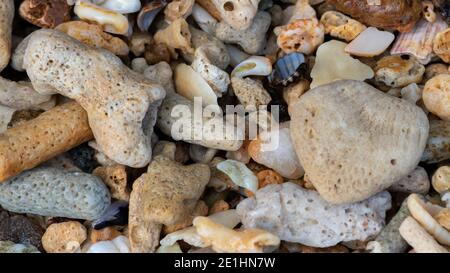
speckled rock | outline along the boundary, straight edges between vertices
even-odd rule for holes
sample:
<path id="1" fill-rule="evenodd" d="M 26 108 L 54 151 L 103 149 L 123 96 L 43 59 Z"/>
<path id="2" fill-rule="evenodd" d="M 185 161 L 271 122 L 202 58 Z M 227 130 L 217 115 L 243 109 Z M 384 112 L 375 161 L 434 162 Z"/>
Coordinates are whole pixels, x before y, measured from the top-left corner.
<path id="1" fill-rule="evenodd" d="M 345 203 L 361 201 L 385 189 L 414 170 L 420 160 L 427 140 L 429 127 L 428 120 L 422 109 L 404 100 L 387 95 L 365 83 L 356 81 L 338 81 L 311 90 L 290 106 L 291 122 L 291 136 L 300 162 L 313 185 L 324 199 L 331 203 Z"/>
<path id="2" fill-rule="evenodd" d="M 238 30 L 233 28 L 229 25 L 224 22 L 219 22 L 215 30 L 215 34 L 217 38 L 226 43 L 233 43 L 237 44 L 241 46 L 243 50 L 249 54 L 256 54 L 264 48 L 265 44 L 265 35 L 270 25 L 271 21 L 271 17 L 269 13 L 260 11 L 258 12 L 249 28 L 242 30 Z"/>
<path id="3" fill-rule="evenodd" d="M 77 172 L 66 172 L 62 170 L 53 168 L 35 168 L 12 178 L 0 184 L 0 205 L 10 211 L 21 213 L 31 213 L 46 216 L 53 216 L 80 219 L 93 220 L 99 217 L 106 210 L 110 203 L 110 196 L 106 187 L 98 177 L 89 174 Z"/>
<path id="4" fill-rule="evenodd" d="M 10 215 L 5 211 L 0 211 L 0 241 L 9 241 L 26 245 L 30 245 L 34 246 L 38 248 L 42 248 L 41 242 L 41 238 L 43 234 L 43 231 L 41 227 L 26 217 L 19 215 Z"/>
<path id="5" fill-rule="evenodd" d="M 131 70 L 122 63 L 118 57 L 108 51 L 89 47 L 67 35 L 59 31 L 42 29 L 32 33 L 25 51 L 23 65 L 36 91 L 40 92 L 49 90 L 61 94 L 77 101 L 88 113 L 89 124 L 93 132 L 100 151 L 118 163 L 134 167 L 143 167 L 151 160 L 151 136 L 156 119 L 157 109 L 165 95 L 164 89 Z"/>
<path id="6" fill-rule="evenodd" d="M 0 3 L 0 62 L 0 71 L 2 71 L 8 64 L 10 60 L 11 50 L 12 25 L 13 21 L 14 13 L 14 0 L 5 0 Z"/>
<path id="7" fill-rule="evenodd" d="M 262 83 L 256 80 L 249 78 L 231 77 L 231 82 L 233 89 L 234 93 L 244 107 L 253 106 L 256 110 L 261 105 L 267 105 L 271 102 L 271 97 L 269 93 L 265 90 Z"/>
<path id="8" fill-rule="evenodd" d="M 391 198 L 389 192 L 382 192 L 364 201 L 346 205 L 332 205 L 328 203 L 315 191 L 307 190 L 291 182 L 287 182 L 280 185 L 269 185 L 257 191 L 254 197 L 243 200 L 237 207 L 237 212 L 242 218 L 242 222 L 245 228 L 258 228 L 266 230 L 278 236 L 284 241 L 295 242 L 314 247 L 326 247 L 333 246 L 342 241 L 365 240 L 379 233 L 384 224 L 386 211 L 391 207 Z"/>

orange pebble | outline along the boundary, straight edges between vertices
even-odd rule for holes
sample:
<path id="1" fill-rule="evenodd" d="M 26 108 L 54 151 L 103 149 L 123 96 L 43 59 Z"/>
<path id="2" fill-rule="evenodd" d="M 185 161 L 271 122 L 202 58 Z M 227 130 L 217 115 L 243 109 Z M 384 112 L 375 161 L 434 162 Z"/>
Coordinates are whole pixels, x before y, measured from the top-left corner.
<path id="1" fill-rule="evenodd" d="M 121 233 L 115 229 L 111 227 L 108 227 L 98 230 L 93 229 L 91 232 L 90 238 L 93 243 L 95 243 L 99 241 L 108 241 L 113 239 L 121 235 Z"/>
<path id="2" fill-rule="evenodd" d="M 265 170 L 258 172 L 256 176 L 257 176 L 259 183 L 259 188 L 262 188 L 270 184 L 280 184 L 284 182 L 283 177 L 275 171 L 268 169 L 266 170 Z"/>
<path id="3" fill-rule="evenodd" d="M 218 200 L 212 205 L 209 211 L 209 213 L 210 215 L 215 213 L 225 211 L 230 209 L 230 207 L 228 203 L 226 201 L 222 200 Z M 247 192 L 251 193 L 250 191 Z"/>

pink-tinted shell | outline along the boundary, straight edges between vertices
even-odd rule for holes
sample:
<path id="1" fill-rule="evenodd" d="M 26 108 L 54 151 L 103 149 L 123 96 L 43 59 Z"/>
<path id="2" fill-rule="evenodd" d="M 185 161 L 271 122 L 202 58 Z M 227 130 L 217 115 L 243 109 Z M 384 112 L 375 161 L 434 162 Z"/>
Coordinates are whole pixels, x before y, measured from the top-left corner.
<path id="1" fill-rule="evenodd" d="M 398 54 L 409 54 L 414 56 L 423 64 L 428 64 L 433 56 L 433 40 L 437 33 L 447 28 L 447 23 L 445 22 L 439 17 L 433 24 L 423 19 L 418 22 L 414 28 L 411 32 L 400 33 L 396 41 L 391 50 L 391 55 Z"/>

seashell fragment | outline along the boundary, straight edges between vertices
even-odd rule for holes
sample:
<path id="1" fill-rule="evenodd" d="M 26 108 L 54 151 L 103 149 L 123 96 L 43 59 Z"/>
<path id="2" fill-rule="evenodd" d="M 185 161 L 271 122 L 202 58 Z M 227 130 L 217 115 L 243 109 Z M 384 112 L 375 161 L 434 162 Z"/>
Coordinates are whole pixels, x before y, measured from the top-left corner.
<path id="1" fill-rule="evenodd" d="M 433 217 L 445 208 L 430 203 L 426 203 L 416 194 L 412 194 L 408 197 L 407 202 L 408 208 L 412 216 L 440 243 L 444 245 L 450 246 L 450 232 L 441 226 Z"/>
<path id="2" fill-rule="evenodd" d="M 305 72 L 307 66 L 304 55 L 300 53 L 295 52 L 286 55 L 276 61 L 275 68 L 269 77 L 268 76 L 269 81 L 272 85 L 276 85 L 281 84 L 285 86 L 289 83 L 292 82 L 304 72 Z"/>
<path id="3" fill-rule="evenodd" d="M 345 49 L 346 52 L 353 55 L 363 57 L 373 57 L 382 54 L 389 46 L 395 39 L 395 35 L 390 32 L 384 31 L 380 31 L 374 27 L 369 27 L 358 35 L 351 43 L 349 43 Z"/>
<path id="4" fill-rule="evenodd" d="M 258 190 L 258 180 L 252 171 L 248 169 L 244 163 L 234 160 L 228 159 L 217 164 L 216 168 L 223 172 L 229 176 L 233 182 L 239 186 L 249 190 L 254 193 Z"/>
<path id="5" fill-rule="evenodd" d="M 174 70 L 175 78 L 175 84 L 177 92 L 188 99 L 192 100 L 196 97 L 201 97 L 203 106 L 212 105 L 217 105 L 217 96 L 213 90 L 202 76 L 191 67 L 181 62 Z"/>
<path id="6" fill-rule="evenodd" d="M 158 14 L 167 4 L 168 3 L 164 0 L 154 0 L 150 2 L 143 6 L 137 17 L 137 23 L 138 27 L 141 31 L 146 32 L 152 23 L 155 18 Z"/>
<path id="7" fill-rule="evenodd" d="M 242 78 L 248 76 L 265 76 L 269 75 L 272 71 L 272 65 L 269 59 L 265 57 L 259 56 L 251 56 L 236 66 L 231 73 L 231 77 L 237 77 Z"/>
<path id="8" fill-rule="evenodd" d="M 141 1 L 139 0 L 106 0 L 101 3 L 100 6 L 109 10 L 117 12 L 123 14 L 127 14 L 136 12 L 140 10 L 141 8 Z"/>
<path id="9" fill-rule="evenodd" d="M 375 75 L 371 68 L 358 60 L 353 58 L 347 53 L 344 51 L 347 44 L 336 40 L 332 40 L 321 45 L 318 49 L 314 66 L 311 72 L 311 76 L 313 80 L 311 84 L 311 88 L 326 84 L 339 79 L 348 79 L 362 81 L 372 78 Z"/>
<path id="10" fill-rule="evenodd" d="M 422 64 L 428 64 L 433 56 L 433 40 L 437 33 L 443 30 L 447 27 L 447 24 L 439 18 L 433 23 L 428 22 L 425 20 L 420 20 L 411 31 L 402 33 L 399 34 L 394 44 L 391 49 L 390 53 L 391 55 L 400 54 L 407 54 L 415 56 Z"/>
<path id="11" fill-rule="evenodd" d="M 89 21 L 93 21 L 98 23 L 103 26 L 105 31 L 115 34 L 119 34 L 123 35 L 128 33 L 129 28 L 129 24 L 128 20 L 125 16 L 121 14 L 90 3 L 81 1 L 77 1 L 77 2 L 74 8 L 74 12 L 80 19 Z"/>

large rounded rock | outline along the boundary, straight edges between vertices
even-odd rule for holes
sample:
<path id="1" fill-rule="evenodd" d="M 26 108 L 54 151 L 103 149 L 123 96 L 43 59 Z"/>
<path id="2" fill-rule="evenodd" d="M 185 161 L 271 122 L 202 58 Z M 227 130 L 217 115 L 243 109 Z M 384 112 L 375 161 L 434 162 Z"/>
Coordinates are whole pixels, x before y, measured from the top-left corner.
<path id="1" fill-rule="evenodd" d="M 429 129 L 428 119 L 423 111 L 418 107 L 404 100 L 389 96 L 367 84 L 363 82 L 345 80 L 318 87 L 308 92 L 290 106 L 291 122 L 291 135 L 297 154 L 306 173 L 315 187 L 324 199 L 331 203 L 345 203 L 361 201 L 385 189 L 414 170 L 418 163 L 425 147 Z"/>

